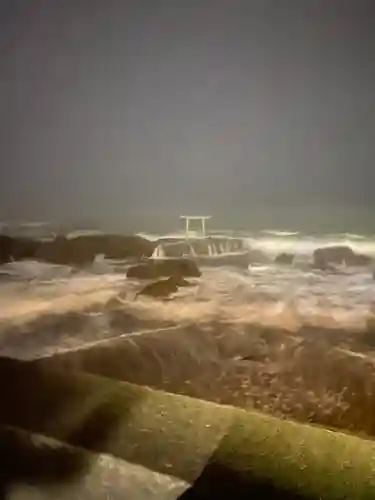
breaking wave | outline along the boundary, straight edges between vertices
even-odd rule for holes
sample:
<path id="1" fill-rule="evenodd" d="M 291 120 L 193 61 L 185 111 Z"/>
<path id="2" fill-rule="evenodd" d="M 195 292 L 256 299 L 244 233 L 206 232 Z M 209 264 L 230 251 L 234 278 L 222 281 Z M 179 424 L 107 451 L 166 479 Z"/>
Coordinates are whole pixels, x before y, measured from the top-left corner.
<path id="1" fill-rule="evenodd" d="M 260 266 L 241 271 L 229 268 L 204 268 L 202 277 L 196 280 L 196 286 L 181 289 L 171 300 L 165 301 L 134 297 L 142 284 L 125 278 L 126 265 L 121 266 L 117 263 L 103 262 L 89 270 L 77 272 L 63 266 L 53 266 L 32 262 L 14 263 L 3 271 L 3 279 L 0 285 L 0 324 L 1 354 L 30 358 L 50 352 L 78 347 L 83 344 L 142 330 L 173 324 L 202 324 L 214 321 L 235 324 L 250 324 L 254 323 L 282 328 L 293 331 L 305 324 L 354 330 L 364 328 L 373 308 L 373 280 L 368 271 L 344 270 L 338 274 L 327 274 L 319 271 L 303 270 L 297 267 Z"/>

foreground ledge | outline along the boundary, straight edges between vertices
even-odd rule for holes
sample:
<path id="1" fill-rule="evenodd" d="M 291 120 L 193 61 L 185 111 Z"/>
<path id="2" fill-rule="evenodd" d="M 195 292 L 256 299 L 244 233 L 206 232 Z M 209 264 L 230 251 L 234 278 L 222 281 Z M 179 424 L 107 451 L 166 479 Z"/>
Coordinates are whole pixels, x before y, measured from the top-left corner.
<path id="1" fill-rule="evenodd" d="M 14 426 L 32 432 L 40 433 L 71 445 L 106 454 L 191 483 L 195 482 L 193 489 L 183 494 L 183 498 L 228 498 L 236 493 L 236 498 L 247 498 L 250 494 L 292 499 L 375 499 L 375 443 L 352 436 L 282 420 L 256 413 L 154 390 L 87 374 L 71 374 L 61 370 L 47 369 L 29 362 L 22 362 L 2 358 L 0 362 L 0 389 L 2 401 L 0 424 Z"/>
<path id="2" fill-rule="evenodd" d="M 10 500 L 101 500 L 105 499 L 118 500 L 174 500 L 189 487 L 189 484 L 177 478 L 158 473 L 136 464 L 130 463 L 105 454 L 97 454 L 69 446 L 53 439 L 8 427 L 0 427 L 0 464 L 1 468 L 0 481 L 0 497 Z"/>

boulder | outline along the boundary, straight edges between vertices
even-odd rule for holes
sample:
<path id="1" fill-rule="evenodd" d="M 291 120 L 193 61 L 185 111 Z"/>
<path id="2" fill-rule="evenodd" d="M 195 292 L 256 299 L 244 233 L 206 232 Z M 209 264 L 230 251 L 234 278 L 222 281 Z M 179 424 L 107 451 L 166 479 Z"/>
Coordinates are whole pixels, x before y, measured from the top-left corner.
<path id="1" fill-rule="evenodd" d="M 347 246 L 328 246 L 319 248 L 314 251 L 313 256 L 314 263 L 319 264 L 323 263 L 330 264 L 340 264 L 349 262 L 355 254 L 351 248 Z"/>
<path id="2" fill-rule="evenodd" d="M 136 297 L 140 295 L 144 295 L 152 297 L 165 298 L 178 291 L 179 287 L 193 286 L 194 285 L 183 278 L 179 276 L 171 276 L 171 277 L 153 282 L 145 286 L 141 291 L 136 294 Z"/>
<path id="3" fill-rule="evenodd" d="M 131 236 L 113 235 L 104 235 L 80 236 L 71 240 L 70 241 L 72 245 L 90 248 L 95 255 L 102 254 L 108 259 L 118 260 L 122 260 L 131 258 L 140 259 L 143 257 L 151 257 L 152 254 L 155 248 L 155 243 L 139 236 L 135 235 Z"/>
<path id="4" fill-rule="evenodd" d="M 275 261 L 276 264 L 290 265 L 293 264 L 294 258 L 294 254 L 290 253 L 281 253 L 276 256 Z"/>
<path id="5" fill-rule="evenodd" d="M 200 277 L 201 273 L 196 263 L 192 260 L 183 258 L 176 259 L 170 258 L 172 259 L 148 259 L 144 262 L 129 268 L 127 272 L 127 278 L 146 279 L 158 279 L 164 277 L 176 276 L 185 277 Z"/>
<path id="6" fill-rule="evenodd" d="M 74 238 L 68 238 L 59 236 L 52 241 L 42 243 L 38 249 L 37 258 L 40 260 L 56 264 L 65 265 L 81 266 L 90 265 L 94 260 L 97 255 L 104 255 L 105 258 L 114 260 L 133 259 L 139 260 L 143 257 L 152 255 L 154 248 L 154 243 L 138 236 L 104 235 L 87 235 Z"/>
<path id="7" fill-rule="evenodd" d="M 41 241 L 25 238 L 18 238 L 5 235 L 0 235 L 0 263 L 6 263 L 12 261 L 31 259 L 61 265 L 83 266 L 91 264 L 97 255 L 103 255 L 108 259 L 118 260 L 131 259 L 139 260 L 143 257 L 148 257 L 152 255 L 155 247 L 155 243 L 139 236 L 105 235 L 85 235 L 72 238 L 68 238 L 64 236 L 57 236 L 55 239 L 47 241 Z"/>
<path id="8" fill-rule="evenodd" d="M 313 254 L 313 259 L 314 267 L 321 269 L 329 268 L 332 264 L 337 265 L 344 264 L 347 266 L 369 266 L 372 262 L 372 258 L 369 256 L 361 254 L 356 254 L 350 247 L 343 245 L 339 245 L 335 246 L 329 246 L 316 249 Z"/>
<path id="9" fill-rule="evenodd" d="M 59 236 L 54 239 L 55 240 L 43 242 L 39 245 L 36 255 L 36 259 L 40 261 L 58 265 L 78 266 L 79 267 L 90 265 L 94 261 L 96 253 L 94 248 L 90 245 L 84 244 L 86 242 L 70 240 L 63 236 Z"/>
<path id="10" fill-rule="evenodd" d="M 0 235 L 0 264 L 4 264 L 13 261 L 24 260 L 28 259 L 31 260 L 35 258 L 35 255 L 40 244 L 38 241 L 28 238 L 18 237 L 14 237 L 6 235 Z"/>

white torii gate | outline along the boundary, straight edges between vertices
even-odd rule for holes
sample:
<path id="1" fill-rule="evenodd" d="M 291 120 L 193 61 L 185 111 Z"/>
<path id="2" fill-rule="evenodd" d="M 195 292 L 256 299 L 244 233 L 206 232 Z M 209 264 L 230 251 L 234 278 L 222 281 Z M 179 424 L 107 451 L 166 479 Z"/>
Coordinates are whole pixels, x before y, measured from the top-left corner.
<path id="1" fill-rule="evenodd" d="M 191 225 L 190 226 L 191 222 L 196 221 L 200 221 L 201 231 L 201 232 L 200 236 L 204 238 L 206 237 L 206 220 L 210 219 L 212 217 L 210 216 L 189 216 L 183 215 L 185 216 L 180 216 L 180 219 L 184 219 L 185 221 L 185 235 L 186 239 L 188 239 Z"/>

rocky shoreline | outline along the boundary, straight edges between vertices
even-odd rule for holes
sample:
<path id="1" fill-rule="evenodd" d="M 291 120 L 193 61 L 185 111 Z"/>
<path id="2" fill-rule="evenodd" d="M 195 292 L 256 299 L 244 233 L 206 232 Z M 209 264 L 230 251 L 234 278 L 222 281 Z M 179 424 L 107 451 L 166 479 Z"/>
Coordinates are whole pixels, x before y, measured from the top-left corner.
<path id="1" fill-rule="evenodd" d="M 370 330 L 363 333 L 307 327 L 295 333 L 253 325 L 235 325 L 214 323 L 198 327 L 193 325 L 164 328 L 102 341 L 90 346 L 54 355 L 38 360 L 38 364 L 57 367 L 70 371 L 83 371 L 188 396 L 247 409 L 254 408 L 278 416 L 375 437 L 375 417 L 372 410 L 375 400 L 375 360 L 372 356 L 373 346 L 367 342 L 375 333 Z"/>
<path id="2" fill-rule="evenodd" d="M 209 237 L 198 241 L 187 241 L 182 238 L 175 243 L 164 242 L 163 239 L 152 241 L 137 235 L 131 235 L 127 236 L 115 234 L 85 235 L 70 237 L 59 235 L 47 240 L 40 240 L 23 237 L 18 237 L 0 234 L 0 265 L 15 261 L 32 260 L 53 264 L 74 266 L 78 268 L 91 265 L 98 255 L 110 260 L 124 260 L 141 265 L 147 263 L 157 266 L 167 265 L 172 260 L 193 262 L 196 267 L 208 265 L 218 266 L 229 265 L 245 268 L 250 265 L 273 263 L 283 265 L 293 265 L 295 254 L 291 252 L 278 254 L 273 260 L 263 251 L 247 247 L 240 238 L 235 239 L 228 237 L 213 238 Z M 337 265 L 344 265 L 348 267 L 371 267 L 374 263 L 373 256 L 357 253 L 348 245 L 328 245 L 323 247 L 316 248 L 311 255 L 311 268 L 320 270 L 335 271 Z M 147 278 L 166 276 L 173 274 L 173 269 L 159 273 L 148 273 Z M 164 257 L 152 258 L 155 250 L 162 246 Z M 185 250 L 191 247 L 193 255 Z M 229 246 L 232 249 L 228 252 L 224 248 Z M 216 253 L 211 254 L 213 246 Z"/>

